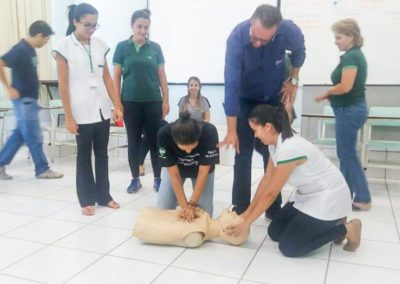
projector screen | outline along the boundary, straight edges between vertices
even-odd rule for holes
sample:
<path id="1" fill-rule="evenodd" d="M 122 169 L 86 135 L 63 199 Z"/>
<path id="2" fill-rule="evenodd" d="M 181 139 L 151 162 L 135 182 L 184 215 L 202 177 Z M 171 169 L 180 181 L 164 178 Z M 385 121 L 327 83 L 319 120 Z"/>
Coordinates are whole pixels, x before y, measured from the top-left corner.
<path id="1" fill-rule="evenodd" d="M 151 13 L 150 39 L 160 44 L 164 54 L 167 77 L 169 83 L 186 83 L 188 78 L 193 75 L 198 76 L 203 83 L 224 83 L 224 66 L 226 41 L 233 28 L 239 23 L 250 18 L 258 5 L 267 3 L 276 6 L 276 0 L 166 0 L 148 0 Z"/>

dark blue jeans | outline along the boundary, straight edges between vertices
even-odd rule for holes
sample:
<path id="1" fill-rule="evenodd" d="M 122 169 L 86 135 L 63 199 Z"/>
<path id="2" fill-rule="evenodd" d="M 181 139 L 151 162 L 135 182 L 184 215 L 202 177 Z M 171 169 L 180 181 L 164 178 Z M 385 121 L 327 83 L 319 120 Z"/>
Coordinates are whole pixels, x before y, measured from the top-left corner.
<path id="1" fill-rule="evenodd" d="M 368 116 L 368 111 L 365 101 L 345 107 L 334 107 L 333 109 L 335 116 L 335 127 L 336 135 L 337 153 L 340 163 L 340 169 L 350 189 L 352 197 L 354 197 L 354 202 L 370 202 L 371 198 L 364 171 L 361 165 L 357 152 L 357 142 L 358 132 L 363 126 Z"/>
<path id="2" fill-rule="evenodd" d="M 33 161 L 35 165 L 35 174 L 36 176 L 41 174 L 49 169 L 48 161 L 43 151 L 43 139 L 39 119 L 39 106 L 36 99 L 28 97 L 22 97 L 18 99 L 12 100 L 14 113 L 16 120 L 16 127 L 10 135 L 0 153 L 0 166 L 4 166 L 10 163 L 21 146 L 25 143 L 29 149 Z"/>
<path id="3" fill-rule="evenodd" d="M 263 103 L 261 102 L 241 99 L 240 104 L 241 109 L 240 114 L 237 118 L 237 133 L 239 141 L 240 153 L 235 153 L 234 176 L 232 198 L 232 202 L 235 207 L 236 212 L 239 214 L 245 211 L 250 204 L 251 192 L 251 167 L 253 151 L 255 148 L 263 156 L 264 166 L 264 170 L 267 166 L 269 155 L 268 147 L 255 139 L 253 130 L 250 128 L 248 120 L 249 115 L 253 108 Z M 280 193 L 277 198 L 267 211 L 271 213 L 272 217 L 279 210 L 282 202 Z M 275 106 L 280 105 L 279 97 L 278 99 L 268 102 L 268 104 Z"/>

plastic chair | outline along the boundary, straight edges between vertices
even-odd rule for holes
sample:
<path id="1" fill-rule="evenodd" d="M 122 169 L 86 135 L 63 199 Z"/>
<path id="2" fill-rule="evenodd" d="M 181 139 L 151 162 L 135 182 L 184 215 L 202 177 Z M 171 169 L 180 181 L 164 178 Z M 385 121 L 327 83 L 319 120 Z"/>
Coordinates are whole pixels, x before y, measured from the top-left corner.
<path id="1" fill-rule="evenodd" d="M 317 139 L 312 142 L 317 145 L 321 148 L 326 148 L 324 147 L 332 148 L 336 147 L 336 140 L 334 134 L 335 133 L 334 128 L 335 122 L 334 118 L 322 118 L 322 119 L 318 121 L 318 134 Z M 329 115 L 334 116 L 333 110 L 330 105 L 326 105 L 323 109 L 323 115 Z M 333 136 L 329 136 L 326 130 L 330 130 L 329 133 L 333 133 Z"/>

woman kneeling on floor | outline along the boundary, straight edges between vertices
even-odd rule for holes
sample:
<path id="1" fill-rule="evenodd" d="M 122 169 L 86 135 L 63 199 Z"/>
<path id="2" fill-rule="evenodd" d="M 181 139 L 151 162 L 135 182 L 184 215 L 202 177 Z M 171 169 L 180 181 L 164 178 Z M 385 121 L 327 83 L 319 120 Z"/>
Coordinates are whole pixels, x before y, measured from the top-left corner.
<path id="1" fill-rule="evenodd" d="M 252 223 L 270 206 L 282 189 L 286 182 L 298 189 L 289 202 L 281 209 L 271 223 L 268 229 L 268 235 L 274 241 L 279 242 L 279 249 L 285 256 L 292 257 L 300 256 L 310 252 L 331 241 L 340 244 L 344 239 L 348 239 L 343 249 L 350 251 L 356 250 L 360 244 L 361 232 L 361 221 L 355 218 L 346 224 L 348 214 L 351 210 L 351 200 L 349 190 L 345 180 L 341 173 L 319 149 L 307 140 L 295 134 L 291 128 L 286 111 L 280 107 L 275 108 L 269 105 L 260 105 L 253 110 L 249 118 L 249 123 L 255 134 L 264 144 L 269 145 L 270 157 L 266 171 L 258 186 L 257 191 L 248 209 L 241 216 L 245 220 L 238 225 L 228 227 L 224 231 L 235 236 L 247 233 Z"/>

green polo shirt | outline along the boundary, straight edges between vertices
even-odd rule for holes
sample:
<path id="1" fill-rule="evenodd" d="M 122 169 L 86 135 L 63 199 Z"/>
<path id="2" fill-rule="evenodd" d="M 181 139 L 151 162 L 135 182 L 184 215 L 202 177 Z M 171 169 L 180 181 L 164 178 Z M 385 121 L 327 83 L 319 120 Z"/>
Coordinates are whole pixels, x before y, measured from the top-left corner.
<path id="1" fill-rule="evenodd" d="M 365 86 L 367 75 L 367 63 L 365 57 L 360 48 L 356 47 L 353 47 L 340 57 L 340 62 L 334 70 L 331 75 L 331 79 L 334 85 L 340 83 L 342 74 L 344 70 L 352 68 L 357 70 L 357 74 L 354 83 L 353 87 L 348 93 L 341 95 L 333 95 L 329 97 L 332 107 L 341 107 L 346 106 L 366 100 L 365 99 Z"/>
<path id="2" fill-rule="evenodd" d="M 121 65 L 123 78 L 121 95 L 124 102 L 139 102 L 162 101 L 160 89 L 160 81 L 158 73 L 158 68 L 164 64 L 164 58 L 160 47 L 157 43 L 150 41 L 146 41 L 145 44 L 140 47 L 130 39 L 118 43 L 113 59 L 113 65 Z"/>

